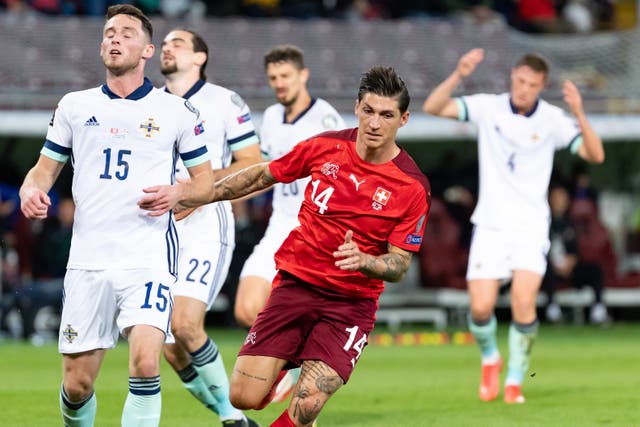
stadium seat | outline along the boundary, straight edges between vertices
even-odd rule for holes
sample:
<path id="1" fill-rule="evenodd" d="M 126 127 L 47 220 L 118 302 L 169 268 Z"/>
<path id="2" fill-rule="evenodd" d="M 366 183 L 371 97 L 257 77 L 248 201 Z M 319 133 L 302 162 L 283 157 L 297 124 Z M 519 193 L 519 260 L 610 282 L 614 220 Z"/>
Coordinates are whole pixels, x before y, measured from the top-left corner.
<path id="1" fill-rule="evenodd" d="M 432 198 L 428 222 L 426 227 L 424 241 L 419 256 L 422 287 L 451 287 L 461 289 L 466 288 L 465 276 L 467 255 L 467 250 L 460 245 L 461 227 L 448 212 L 445 203 L 437 198 Z"/>
<path id="2" fill-rule="evenodd" d="M 568 213 L 574 222 L 576 230 L 576 238 L 578 246 L 578 251 L 581 257 L 584 261 L 597 263 L 601 265 L 604 275 L 604 283 L 605 287 L 612 286 L 617 283 L 617 256 L 613 248 L 609 232 L 599 219 L 597 207 L 594 201 L 586 199 L 577 199 L 572 202 Z"/>

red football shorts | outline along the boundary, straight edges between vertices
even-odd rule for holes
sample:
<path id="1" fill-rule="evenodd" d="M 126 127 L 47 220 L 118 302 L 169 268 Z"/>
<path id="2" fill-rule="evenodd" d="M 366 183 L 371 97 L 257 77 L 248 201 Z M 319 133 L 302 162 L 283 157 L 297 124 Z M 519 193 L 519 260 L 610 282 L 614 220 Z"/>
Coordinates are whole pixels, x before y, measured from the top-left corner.
<path id="1" fill-rule="evenodd" d="M 274 286 L 264 309 L 260 312 L 238 355 L 267 356 L 287 360 L 286 368 L 300 366 L 304 360 L 321 360 L 337 372 L 346 384 L 363 350 L 374 327 L 377 302 L 372 299 L 360 299 L 342 295 L 329 289 L 318 287 L 303 281 L 281 270 L 274 279 Z"/>

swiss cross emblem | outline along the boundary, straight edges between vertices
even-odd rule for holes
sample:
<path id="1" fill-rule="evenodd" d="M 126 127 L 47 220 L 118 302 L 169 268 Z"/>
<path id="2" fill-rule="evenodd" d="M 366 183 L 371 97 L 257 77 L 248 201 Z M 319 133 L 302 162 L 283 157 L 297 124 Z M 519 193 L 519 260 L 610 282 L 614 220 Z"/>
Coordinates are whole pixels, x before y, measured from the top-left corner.
<path id="1" fill-rule="evenodd" d="M 374 202 L 375 202 L 381 205 L 386 205 L 388 201 L 391 196 L 391 192 L 381 187 L 378 187 L 373 197 Z"/>

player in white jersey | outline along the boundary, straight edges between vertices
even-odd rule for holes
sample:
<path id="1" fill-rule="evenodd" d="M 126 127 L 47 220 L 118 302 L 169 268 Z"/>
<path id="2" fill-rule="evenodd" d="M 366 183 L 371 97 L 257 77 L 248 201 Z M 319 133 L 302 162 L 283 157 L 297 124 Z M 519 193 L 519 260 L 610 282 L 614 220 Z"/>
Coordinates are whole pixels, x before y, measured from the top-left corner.
<path id="1" fill-rule="evenodd" d="M 471 74 L 484 57 L 483 49 L 473 49 L 461 57 L 454 72 L 435 89 L 424 102 L 423 110 L 429 114 L 474 122 L 478 129 L 479 185 L 478 202 L 471 219 L 475 223 L 468 264 L 467 276 L 471 305 L 469 328 L 474 335 L 482 353 L 482 377 L 479 392 L 481 400 L 494 400 L 500 392 L 501 357 L 496 344 L 496 321 L 494 313 L 500 280 L 511 278 L 511 299 L 512 321 L 509 331 L 509 358 L 504 397 L 506 403 L 524 403 L 521 384 L 529 364 L 531 347 L 537 334 L 536 299 L 546 267 L 546 256 L 549 249 L 548 229 L 550 219 L 547 194 L 555 150 L 567 148 L 589 162 L 602 163 L 605 155 L 600 137 L 594 132 L 585 115 L 581 96 L 576 86 L 570 81 L 564 81 L 563 94 L 573 116 L 539 98 L 547 80 L 548 66 L 543 58 L 532 54 L 523 55 L 512 70 L 510 94 L 479 94 L 454 98 L 450 96 L 461 80 Z"/>
<path id="2" fill-rule="evenodd" d="M 303 53 L 298 47 L 291 45 L 281 45 L 273 48 L 264 57 L 265 70 L 269 83 L 279 101 L 265 110 L 259 132 L 264 159 L 276 159 L 285 154 L 299 142 L 324 131 L 342 129 L 346 127 L 344 121 L 333 107 L 323 99 L 315 99 L 311 97 L 306 86 L 309 76 L 309 70 L 305 67 Z M 271 290 L 271 283 L 276 273 L 274 254 L 292 229 L 298 226 L 298 213 L 304 197 L 304 190 L 309 180 L 305 178 L 288 184 L 276 183 L 273 188 L 272 214 L 264 236 L 246 261 L 241 272 L 235 304 L 235 315 L 238 322 L 246 326 L 251 326 L 264 306 Z M 297 370 L 285 378 L 282 385 L 275 398 L 276 402 L 283 400 L 296 381 Z"/>
<path id="3" fill-rule="evenodd" d="M 205 129 L 196 111 L 188 102 L 157 89 L 144 76 L 144 65 L 154 54 L 151 23 L 139 9 L 129 5 L 116 5 L 108 9 L 100 51 L 106 70 L 106 84 L 97 88 L 67 94 L 61 100 L 49 126 L 45 143 L 37 164 L 28 172 L 20 191 L 22 211 L 27 218 L 45 219 L 50 201 L 47 195 L 67 159 L 71 156 L 74 169 L 72 191 L 76 207 L 71 248 L 64 286 L 64 303 L 59 336 L 59 350 L 63 355 L 63 382 L 60 394 L 60 405 L 64 426 L 93 426 L 96 412 L 94 385 L 106 350 L 116 345 L 119 333 L 128 338 L 130 350 L 129 375 L 129 391 L 122 414 L 122 426 L 159 426 L 161 407 L 159 359 L 169 324 L 172 307 L 170 288 L 175 279 L 177 236 L 172 216 L 157 211 L 178 205 L 195 206 L 207 201 L 213 179 L 207 149 L 200 135 Z M 190 181 L 173 185 L 175 157 L 178 153 L 190 173 Z M 143 189 L 160 183 L 166 185 L 152 196 L 157 205 L 149 206 Z"/>
<path id="4" fill-rule="evenodd" d="M 229 400 L 229 382 L 219 350 L 204 329 L 206 312 L 212 306 L 226 279 L 235 245 L 234 220 L 230 202 L 226 201 L 202 206 L 192 212 L 186 211 L 175 216 L 181 220 L 177 223 L 180 245 L 177 282 L 172 288 L 174 302 L 171 329 L 176 342 L 165 344 L 165 356 L 188 390 L 208 408 L 217 413 L 226 427 L 242 427 L 258 425 L 232 406 Z M 161 71 L 165 77 L 166 91 L 187 99 L 197 108 L 207 130 L 202 136 L 207 146 L 216 180 L 242 168 L 261 161 L 259 144 L 248 107 L 239 95 L 223 87 L 206 82 L 206 68 L 208 57 L 208 46 L 200 35 L 190 30 L 176 29 L 167 34 L 162 44 Z M 185 177 L 186 171 L 179 163 L 178 178 Z"/>

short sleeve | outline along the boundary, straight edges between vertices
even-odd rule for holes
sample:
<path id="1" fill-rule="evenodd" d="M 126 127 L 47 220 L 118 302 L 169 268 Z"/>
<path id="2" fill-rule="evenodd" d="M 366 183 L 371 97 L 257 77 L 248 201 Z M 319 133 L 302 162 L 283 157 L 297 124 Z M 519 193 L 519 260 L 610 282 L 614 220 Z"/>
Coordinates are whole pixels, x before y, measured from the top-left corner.
<path id="1" fill-rule="evenodd" d="M 300 142 L 295 145 L 288 153 L 277 159 L 270 162 L 269 165 L 270 170 L 275 179 L 279 182 L 287 183 L 295 181 L 297 179 L 309 176 L 311 174 L 310 165 L 310 160 L 315 158 L 315 147 L 319 144 L 314 144 L 314 138 Z"/>
<path id="2" fill-rule="evenodd" d="M 430 200 L 430 196 L 423 191 L 417 191 L 409 202 L 407 211 L 403 217 L 399 218 L 398 222 L 391 232 L 388 239 L 389 243 L 399 248 L 413 252 L 418 252 L 422 243 L 428 215 L 428 211 Z"/>
<path id="3" fill-rule="evenodd" d="M 179 128 L 177 146 L 180 157 L 187 169 L 204 163 L 209 160 L 209 156 L 204 138 L 199 137 L 206 131 L 204 122 L 200 119 L 198 110 L 187 100 L 185 100 L 182 108 L 179 123 L 183 125 Z"/>
<path id="4" fill-rule="evenodd" d="M 476 94 L 472 95 L 455 98 L 455 100 L 458 104 L 459 113 L 458 120 L 471 122 L 477 124 L 482 120 L 484 115 L 492 112 L 494 103 L 497 95 L 489 94 Z"/>
<path id="5" fill-rule="evenodd" d="M 45 142 L 40 154 L 60 162 L 66 162 L 71 154 L 72 150 L 72 128 L 68 117 L 69 117 L 71 105 L 68 101 L 68 97 L 64 96 L 60 101 L 52 116 L 49 124 Z"/>
<path id="6" fill-rule="evenodd" d="M 259 142 L 249 106 L 245 102 L 236 92 L 228 92 L 228 108 L 226 112 L 227 116 L 225 121 L 226 125 L 226 133 L 227 143 L 232 151 L 236 151 Z"/>

